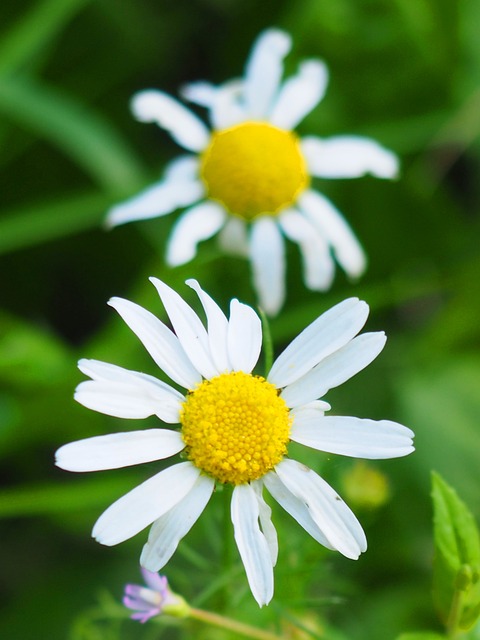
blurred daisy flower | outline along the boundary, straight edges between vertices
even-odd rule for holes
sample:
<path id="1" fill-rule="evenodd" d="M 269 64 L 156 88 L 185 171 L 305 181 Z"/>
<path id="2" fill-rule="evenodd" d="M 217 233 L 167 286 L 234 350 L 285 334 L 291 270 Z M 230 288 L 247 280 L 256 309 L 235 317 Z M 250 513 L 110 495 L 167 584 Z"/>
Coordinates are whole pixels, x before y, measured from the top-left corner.
<path id="1" fill-rule="evenodd" d="M 57 465 L 66 470 L 78 472 L 112 469 L 169 458 L 181 452 L 184 460 L 167 467 L 116 501 L 98 518 L 92 534 L 100 543 L 111 546 L 127 540 L 153 523 L 140 562 L 148 571 L 158 571 L 166 564 L 206 506 L 217 483 L 233 485 L 231 512 L 235 539 L 253 595 L 260 605 L 268 603 L 273 596 L 273 570 L 277 557 L 277 535 L 271 520 L 271 511 L 263 496 L 264 489 L 321 544 L 355 560 L 367 547 L 361 524 L 340 497 L 316 472 L 287 456 L 289 440 L 328 453 L 371 459 L 395 458 L 411 453 L 413 431 L 395 422 L 323 415 L 331 407 L 320 398 L 367 366 L 381 352 L 386 340 L 384 332 L 366 333 L 355 337 L 368 318 L 368 304 L 355 298 L 346 299 L 319 317 L 296 337 L 276 360 L 266 378 L 253 374 L 262 346 L 261 320 L 251 307 L 232 299 L 228 320 L 214 300 L 193 279 L 186 282 L 198 295 L 207 318 L 207 329 L 190 306 L 173 290 L 156 278 L 151 278 L 169 317 L 174 332 L 148 311 L 128 300 L 113 298 L 109 302 L 141 341 L 157 365 L 184 393 L 152 376 L 94 360 L 81 360 L 78 368 L 92 379 L 81 383 L 74 394 L 77 401 L 88 408 L 116 417 L 138 419 L 155 415 L 163 422 L 180 425 L 179 429 L 158 428 L 93 437 L 65 445 L 57 451 Z"/>
<path id="2" fill-rule="evenodd" d="M 181 615 L 188 608 L 183 598 L 175 594 L 170 590 L 167 578 L 155 572 L 151 572 L 143 568 L 141 570 L 146 586 L 131 584 L 126 584 L 123 600 L 123 604 L 128 608 L 134 612 L 131 616 L 132 620 L 137 620 L 144 623 L 152 617 L 159 615 L 164 612 L 176 615 Z"/>
<path id="3" fill-rule="evenodd" d="M 107 225 L 114 226 L 132 221 L 163 216 L 181 208 L 186 209 L 174 226 L 167 248 L 166 261 L 172 267 L 188 262 L 196 255 L 198 243 L 218 233 L 223 250 L 249 257 L 253 270 L 253 278 L 261 307 L 271 316 L 278 312 L 285 299 L 285 255 L 284 236 L 298 245 L 302 254 L 305 285 L 311 289 L 323 291 L 330 287 L 334 276 L 334 257 L 349 276 L 358 277 L 364 271 L 366 262 L 363 250 L 346 221 L 329 200 L 311 186 L 312 178 L 354 178 L 367 174 L 382 178 L 394 178 L 398 172 L 397 157 L 371 139 L 349 135 L 321 139 L 312 135 L 301 139 L 292 131 L 325 95 L 328 79 L 327 67 L 320 60 L 308 60 L 301 63 L 298 73 L 281 83 L 283 60 L 292 46 L 289 34 L 272 28 L 261 34 L 254 45 L 243 79 L 231 81 L 217 87 L 204 82 L 187 85 L 183 91 L 183 98 L 208 109 L 211 130 L 193 113 L 167 94 L 154 90 L 143 91 L 133 96 L 132 109 L 137 119 L 144 122 L 154 122 L 169 133 L 176 142 L 190 153 L 177 158 L 167 166 L 162 180 L 131 199 L 112 208 L 107 216 Z"/>

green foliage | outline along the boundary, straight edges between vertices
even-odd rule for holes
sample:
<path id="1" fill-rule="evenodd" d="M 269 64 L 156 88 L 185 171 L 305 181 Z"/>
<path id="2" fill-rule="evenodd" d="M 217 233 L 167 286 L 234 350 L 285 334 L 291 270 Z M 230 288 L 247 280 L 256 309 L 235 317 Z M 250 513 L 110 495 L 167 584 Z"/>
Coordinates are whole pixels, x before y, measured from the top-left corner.
<path id="1" fill-rule="evenodd" d="M 452 488 L 438 475 L 438 474 L 432 473 L 432 496 L 434 508 L 434 534 L 435 546 L 434 569 L 434 583 L 433 592 L 435 604 L 441 619 L 447 627 L 454 624 L 462 629 L 468 629 L 475 623 L 480 615 L 480 541 L 479 532 L 474 517 Z M 456 617 L 452 623 L 452 616 Z"/>
<path id="2" fill-rule="evenodd" d="M 402 634 L 396 640 L 445 640 L 445 636 L 436 633 L 428 632 L 414 632 L 410 633 Z"/>

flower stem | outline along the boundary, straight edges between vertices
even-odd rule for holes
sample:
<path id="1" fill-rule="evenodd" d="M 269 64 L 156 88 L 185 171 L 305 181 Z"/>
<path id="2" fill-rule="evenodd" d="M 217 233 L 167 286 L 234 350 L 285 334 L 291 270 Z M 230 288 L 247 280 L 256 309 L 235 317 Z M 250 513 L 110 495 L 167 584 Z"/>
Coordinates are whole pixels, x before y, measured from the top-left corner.
<path id="1" fill-rule="evenodd" d="M 189 617 L 214 626 L 229 630 L 246 637 L 258 640 L 283 640 L 280 636 L 234 620 L 230 618 L 222 616 L 218 614 L 200 609 L 191 608 L 189 612 Z"/>
<path id="2" fill-rule="evenodd" d="M 266 379 L 273 363 L 273 343 L 271 334 L 270 325 L 269 321 L 264 311 L 260 308 L 258 309 L 262 324 L 263 337 L 264 357 L 265 372 L 264 374 Z"/>
<path id="3" fill-rule="evenodd" d="M 453 640 L 457 637 L 459 620 L 462 610 L 463 591 L 457 588 L 454 593 L 446 627 L 447 635 L 449 639 Z"/>

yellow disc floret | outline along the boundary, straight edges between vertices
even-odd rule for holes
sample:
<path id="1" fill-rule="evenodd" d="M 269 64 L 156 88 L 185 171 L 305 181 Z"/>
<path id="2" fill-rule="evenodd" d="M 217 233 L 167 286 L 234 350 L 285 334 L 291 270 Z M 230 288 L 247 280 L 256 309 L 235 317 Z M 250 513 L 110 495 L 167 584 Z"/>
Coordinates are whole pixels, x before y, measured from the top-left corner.
<path id="1" fill-rule="evenodd" d="M 299 194 L 307 187 L 309 182 L 305 160 L 301 152 L 298 140 L 293 133 L 262 122 L 246 122 L 213 134 L 211 142 L 202 156 L 201 176 L 205 184 L 209 197 L 222 203 L 230 213 L 237 215 L 247 220 L 251 220 L 261 214 L 275 215 L 294 203 Z"/>
<path id="2" fill-rule="evenodd" d="M 288 408 L 284 400 L 280 398 L 275 387 L 263 378 L 240 372 L 231 372 L 204 381 L 193 391 L 188 393 L 181 412 L 182 436 L 186 446 L 186 455 L 197 467 L 221 483 L 242 484 L 257 479 L 272 469 L 286 455 L 291 423 Z"/>

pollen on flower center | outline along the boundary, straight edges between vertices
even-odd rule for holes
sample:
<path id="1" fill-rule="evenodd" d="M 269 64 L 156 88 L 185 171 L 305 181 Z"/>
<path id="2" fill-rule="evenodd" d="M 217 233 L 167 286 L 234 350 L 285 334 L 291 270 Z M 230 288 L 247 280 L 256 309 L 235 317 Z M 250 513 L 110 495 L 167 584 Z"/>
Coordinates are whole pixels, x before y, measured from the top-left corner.
<path id="1" fill-rule="evenodd" d="M 309 180 L 305 161 L 300 149 L 298 139 L 293 133 L 262 122 L 246 122 L 213 134 L 211 142 L 202 157 L 201 176 L 206 186 L 208 195 L 213 199 L 221 202 L 229 212 L 250 220 L 261 214 L 275 215 L 285 208 L 293 204 L 298 196 L 308 185 Z"/>
<path id="2" fill-rule="evenodd" d="M 186 397 L 181 414 L 182 434 L 188 458 L 200 469 L 222 483 L 242 484 L 257 479 L 272 469 L 286 455 L 291 423 L 288 408 L 284 400 L 280 398 L 275 387 L 263 378 L 240 372 L 232 372 L 204 381 Z"/>

